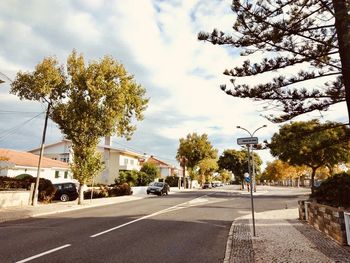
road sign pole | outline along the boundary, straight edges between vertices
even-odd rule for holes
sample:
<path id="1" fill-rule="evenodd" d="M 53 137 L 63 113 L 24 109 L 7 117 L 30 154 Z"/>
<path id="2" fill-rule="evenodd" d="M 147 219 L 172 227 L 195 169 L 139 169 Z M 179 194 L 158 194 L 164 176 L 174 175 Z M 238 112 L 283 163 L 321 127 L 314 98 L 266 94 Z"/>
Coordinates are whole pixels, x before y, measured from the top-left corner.
<path id="1" fill-rule="evenodd" d="M 248 154 L 248 172 L 250 176 L 250 186 L 251 204 L 252 215 L 253 229 L 253 234 L 254 238 L 256 236 L 255 225 L 254 205 L 253 190 L 253 181 L 251 169 L 250 158 L 250 146 L 251 145 L 247 144 Z"/>

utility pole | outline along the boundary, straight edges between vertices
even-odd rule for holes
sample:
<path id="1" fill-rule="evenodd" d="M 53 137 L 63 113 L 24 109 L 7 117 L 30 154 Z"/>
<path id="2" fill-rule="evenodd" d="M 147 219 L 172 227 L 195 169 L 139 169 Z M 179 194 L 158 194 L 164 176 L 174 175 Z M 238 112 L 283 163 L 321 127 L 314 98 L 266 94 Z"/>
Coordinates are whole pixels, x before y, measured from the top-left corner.
<path id="1" fill-rule="evenodd" d="M 42 136 L 42 140 L 40 149 L 40 153 L 39 157 L 37 175 L 34 190 L 33 198 L 32 201 L 32 205 L 35 206 L 37 205 L 38 199 L 38 191 L 40 179 L 40 175 L 42 156 L 43 158 L 44 149 L 46 134 L 48 118 L 51 106 L 51 101 L 50 103 L 49 101 L 48 106 L 46 113 L 44 127 Z"/>

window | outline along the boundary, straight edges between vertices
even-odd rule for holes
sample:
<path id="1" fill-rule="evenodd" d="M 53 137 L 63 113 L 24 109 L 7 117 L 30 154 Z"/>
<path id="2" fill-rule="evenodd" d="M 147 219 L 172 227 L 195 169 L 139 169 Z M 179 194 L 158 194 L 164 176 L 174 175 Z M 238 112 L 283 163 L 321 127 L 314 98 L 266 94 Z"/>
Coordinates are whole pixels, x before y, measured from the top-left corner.
<path id="1" fill-rule="evenodd" d="M 124 165 L 127 165 L 129 160 L 126 158 L 124 160 Z"/>
<path id="2" fill-rule="evenodd" d="M 64 178 L 67 179 L 68 177 L 68 171 L 65 171 L 64 174 Z"/>
<path id="3" fill-rule="evenodd" d="M 132 165 L 134 165 L 134 160 L 132 158 L 130 161 L 131 166 Z"/>
<path id="4" fill-rule="evenodd" d="M 68 163 L 69 161 L 69 157 L 64 157 L 59 159 L 63 162 L 64 162 Z"/>
<path id="5" fill-rule="evenodd" d="M 59 171 L 55 171 L 55 178 L 59 178 Z"/>

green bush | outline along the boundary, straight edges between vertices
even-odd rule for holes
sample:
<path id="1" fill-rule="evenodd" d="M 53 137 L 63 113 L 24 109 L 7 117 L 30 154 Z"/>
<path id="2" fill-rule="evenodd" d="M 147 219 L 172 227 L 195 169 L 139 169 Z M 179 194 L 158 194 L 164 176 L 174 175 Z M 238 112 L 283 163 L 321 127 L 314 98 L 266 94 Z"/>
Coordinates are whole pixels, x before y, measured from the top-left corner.
<path id="1" fill-rule="evenodd" d="M 314 193 L 310 195 L 311 198 L 317 200 L 319 203 L 337 207 L 350 207 L 350 174 L 344 172 L 333 176 L 325 180 L 319 187 L 315 189 Z"/>
<path id="2" fill-rule="evenodd" d="M 165 182 L 171 187 L 177 187 L 178 185 L 179 177 L 177 176 L 168 176 L 165 178 Z"/>
<path id="3" fill-rule="evenodd" d="M 115 185 L 110 189 L 108 191 L 108 195 L 111 196 L 119 196 L 128 195 L 132 195 L 132 193 L 133 193 L 129 184 L 125 183 L 124 183 L 120 185 Z"/>
<path id="4" fill-rule="evenodd" d="M 116 185 L 120 185 L 124 183 L 126 183 L 132 186 L 136 185 L 138 175 L 138 172 L 134 170 L 130 171 L 121 171 L 119 174 L 119 176 L 116 180 L 115 178 L 115 183 Z"/>
<path id="5" fill-rule="evenodd" d="M 0 179 L 0 189 L 3 190 L 21 189 L 25 189 L 30 190 L 31 183 L 35 183 L 36 180 L 37 179 L 31 176 L 26 176 L 20 179 L 1 176 Z M 53 198 L 56 191 L 55 187 L 53 186 L 51 181 L 43 178 L 40 178 L 39 183 L 39 188 L 38 186 L 39 193 L 38 200 L 41 202 L 47 203 L 51 202 Z"/>

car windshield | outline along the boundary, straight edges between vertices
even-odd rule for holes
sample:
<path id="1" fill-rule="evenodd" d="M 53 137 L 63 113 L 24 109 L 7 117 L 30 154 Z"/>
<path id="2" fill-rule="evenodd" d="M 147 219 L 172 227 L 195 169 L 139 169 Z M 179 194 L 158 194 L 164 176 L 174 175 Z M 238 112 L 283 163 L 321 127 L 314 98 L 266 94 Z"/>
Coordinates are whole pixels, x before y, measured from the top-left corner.
<path id="1" fill-rule="evenodd" d="M 155 185 L 153 186 L 162 187 L 163 185 L 163 183 L 158 182 L 153 184 Z"/>

